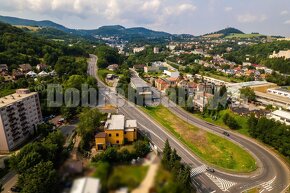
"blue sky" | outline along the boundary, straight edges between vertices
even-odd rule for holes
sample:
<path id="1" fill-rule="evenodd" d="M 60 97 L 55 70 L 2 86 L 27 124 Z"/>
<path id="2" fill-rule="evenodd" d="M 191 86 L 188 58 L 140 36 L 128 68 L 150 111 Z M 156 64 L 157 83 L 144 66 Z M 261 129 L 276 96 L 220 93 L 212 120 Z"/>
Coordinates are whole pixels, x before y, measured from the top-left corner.
<path id="1" fill-rule="evenodd" d="M 227 27 L 235 27 L 247 33 L 254 32 L 258 32 L 268 35 L 282 35 L 290 37 L 290 0 L 0 0 L 0 15 L 20 17 L 37 20 L 42 20 L 46 19 L 51 20 L 71 28 L 94 29 L 100 26 L 105 25 L 119 24 L 128 27 L 140 26 L 172 33 L 187 33 L 197 35 L 215 31 Z"/>

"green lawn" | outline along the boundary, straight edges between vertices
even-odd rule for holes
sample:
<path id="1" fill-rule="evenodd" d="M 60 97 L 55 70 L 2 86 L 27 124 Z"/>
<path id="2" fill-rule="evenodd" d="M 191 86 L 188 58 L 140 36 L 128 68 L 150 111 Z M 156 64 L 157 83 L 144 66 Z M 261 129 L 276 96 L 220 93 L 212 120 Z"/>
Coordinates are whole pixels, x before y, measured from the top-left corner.
<path id="1" fill-rule="evenodd" d="M 239 172 L 250 172 L 255 170 L 257 166 L 253 157 L 247 152 L 239 146 L 233 143 L 228 140 L 216 135 L 210 133 L 196 127 L 179 118 L 173 114 L 166 108 L 162 106 L 157 107 L 153 107 L 143 108 L 144 111 L 150 115 L 154 119 L 166 128 L 178 138 L 185 144 L 198 156 L 202 159 L 215 166 L 221 168 L 232 171 Z"/>
<path id="2" fill-rule="evenodd" d="M 157 174 L 156 174 L 154 182 L 155 182 L 154 187 L 154 189 L 157 193 L 162 192 L 168 192 L 172 191 L 172 187 L 174 187 L 175 183 L 173 177 L 173 175 L 168 171 L 164 169 L 162 165 L 160 165 L 158 169 Z"/>
<path id="3" fill-rule="evenodd" d="M 231 110 L 227 109 L 219 112 L 220 117 L 216 120 L 214 120 L 210 117 L 204 116 L 199 113 L 196 113 L 193 115 L 208 122 L 212 123 L 221 127 L 225 129 L 231 129 L 226 125 L 225 125 L 222 119 L 224 114 L 228 113 L 235 118 L 240 126 L 240 128 L 236 130 L 238 132 L 244 135 L 249 136 L 250 136 L 249 132 L 248 131 L 248 127 L 247 122 L 248 118 L 246 117 L 235 114 L 231 111 Z"/>
<path id="4" fill-rule="evenodd" d="M 101 81 L 105 83 L 105 79 L 107 74 L 115 74 L 113 72 L 106 69 L 98 69 L 98 76 L 101 80 Z"/>
<path id="5" fill-rule="evenodd" d="M 227 77 L 227 75 L 222 76 L 222 75 L 213 74 L 213 73 L 206 72 L 204 75 L 207 76 L 217 79 L 228 82 L 237 83 L 241 82 L 243 81 L 236 78 L 231 77 Z"/>
<path id="6" fill-rule="evenodd" d="M 251 189 L 243 192 L 244 193 L 259 193 L 261 189 L 256 187 L 256 188 Z"/>
<path id="7" fill-rule="evenodd" d="M 112 173 L 109 178 L 109 186 L 117 186 L 114 188 L 127 187 L 128 187 L 130 191 L 138 187 L 146 176 L 148 170 L 148 166 L 135 166 L 129 165 L 131 166 L 118 166 L 114 167 Z"/>

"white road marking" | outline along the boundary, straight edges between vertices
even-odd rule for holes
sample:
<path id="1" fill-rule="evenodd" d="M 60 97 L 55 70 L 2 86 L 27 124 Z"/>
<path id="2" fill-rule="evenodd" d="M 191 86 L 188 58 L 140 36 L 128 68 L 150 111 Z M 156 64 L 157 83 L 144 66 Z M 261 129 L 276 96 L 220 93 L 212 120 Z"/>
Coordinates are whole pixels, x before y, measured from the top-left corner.
<path id="1" fill-rule="evenodd" d="M 206 171 L 207 166 L 205 165 L 201 165 L 201 166 L 191 169 L 190 175 L 191 173 L 191 177 L 193 177 L 197 175 Z"/>
<path id="2" fill-rule="evenodd" d="M 273 190 L 273 184 L 276 178 L 276 175 L 274 178 L 267 182 L 265 182 L 259 185 L 263 188 L 261 192 L 260 190 L 260 193 L 264 191 L 265 190 L 269 191 L 269 192 Z"/>
<path id="3" fill-rule="evenodd" d="M 237 183 L 225 180 L 221 178 L 214 176 L 213 175 L 206 172 L 205 171 L 205 175 L 213 181 L 221 190 L 225 192 L 228 191 L 229 191 L 230 188 L 237 184 Z"/>

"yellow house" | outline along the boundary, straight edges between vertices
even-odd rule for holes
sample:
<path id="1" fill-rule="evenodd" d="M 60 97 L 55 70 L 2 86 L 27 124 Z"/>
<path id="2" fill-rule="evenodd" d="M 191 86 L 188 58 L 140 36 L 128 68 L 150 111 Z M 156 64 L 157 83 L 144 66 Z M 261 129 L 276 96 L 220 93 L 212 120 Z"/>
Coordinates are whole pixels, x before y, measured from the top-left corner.
<path id="1" fill-rule="evenodd" d="M 96 149 L 99 150 L 104 150 L 109 145 L 122 145 L 126 143 L 127 142 L 133 142 L 138 139 L 137 138 L 137 124 L 136 120 L 125 120 L 125 116 L 123 115 L 114 115 L 108 114 L 108 119 L 106 123 L 104 128 L 104 132 L 100 133 L 98 133 L 95 137 L 96 145 Z"/>
<path id="2" fill-rule="evenodd" d="M 97 149 L 97 151 L 106 149 L 106 133 L 104 132 L 102 132 L 95 135 L 96 151 Z"/>

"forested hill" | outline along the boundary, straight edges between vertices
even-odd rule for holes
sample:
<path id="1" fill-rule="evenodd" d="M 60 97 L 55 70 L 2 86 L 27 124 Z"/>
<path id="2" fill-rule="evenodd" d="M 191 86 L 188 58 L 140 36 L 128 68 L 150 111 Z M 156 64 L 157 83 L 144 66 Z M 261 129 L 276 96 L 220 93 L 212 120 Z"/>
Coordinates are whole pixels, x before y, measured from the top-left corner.
<path id="1" fill-rule="evenodd" d="M 216 34 L 220 34 L 222 36 L 226 36 L 232 34 L 243 34 L 245 33 L 240 30 L 232 27 L 228 27 L 230 28 L 227 28 L 214 32 L 203 35 L 206 36 Z"/>
<path id="2" fill-rule="evenodd" d="M 49 65 L 54 65 L 57 61 L 58 57 L 64 55 L 85 56 L 86 54 L 84 50 L 79 47 L 73 46 L 67 46 L 60 42 L 50 41 L 40 37 L 37 37 L 20 29 L 19 29 L 8 24 L 2 23 L 0 21 L 0 64 L 8 64 L 10 67 L 10 69 L 15 68 L 19 64 L 28 63 L 32 65 L 36 65 L 42 61 Z"/>

